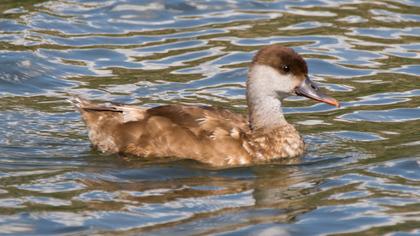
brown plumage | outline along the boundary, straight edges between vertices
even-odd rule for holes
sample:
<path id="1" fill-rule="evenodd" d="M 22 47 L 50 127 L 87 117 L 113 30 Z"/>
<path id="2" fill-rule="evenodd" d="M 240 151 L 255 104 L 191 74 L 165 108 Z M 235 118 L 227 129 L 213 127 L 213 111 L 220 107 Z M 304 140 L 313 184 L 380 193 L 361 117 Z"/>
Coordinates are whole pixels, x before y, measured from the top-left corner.
<path id="1" fill-rule="evenodd" d="M 286 122 L 281 111 L 281 100 L 285 97 L 297 93 L 297 89 L 304 91 L 302 87 L 307 78 L 307 69 L 305 61 L 293 50 L 280 46 L 273 45 L 264 48 L 255 56 L 250 68 L 249 78 L 247 82 L 247 96 L 249 107 L 249 118 L 226 110 L 212 107 L 176 105 L 167 105 L 147 109 L 126 105 L 98 104 L 79 98 L 71 99 L 80 111 L 89 131 L 89 137 L 93 145 L 101 151 L 108 153 L 120 153 L 149 158 L 160 157 L 173 157 L 185 159 L 193 159 L 217 167 L 224 167 L 255 164 L 267 162 L 279 158 L 294 157 L 304 154 L 304 144 L 303 140 L 294 127 Z M 311 89 L 322 97 L 314 99 L 333 104 L 332 98 L 321 96 L 315 87 Z"/>

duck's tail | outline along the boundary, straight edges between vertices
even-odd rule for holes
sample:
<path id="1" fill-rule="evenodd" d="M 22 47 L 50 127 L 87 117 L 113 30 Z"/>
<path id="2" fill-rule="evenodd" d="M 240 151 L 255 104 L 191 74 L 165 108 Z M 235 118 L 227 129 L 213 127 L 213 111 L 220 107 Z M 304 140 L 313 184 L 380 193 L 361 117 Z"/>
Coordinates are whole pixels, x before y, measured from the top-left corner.
<path id="1" fill-rule="evenodd" d="M 88 100 L 82 99 L 81 97 L 77 96 L 72 96 L 66 99 L 66 100 L 74 106 L 79 110 L 84 109 L 84 107 L 86 107 L 91 104 Z"/>
<path id="2" fill-rule="evenodd" d="M 84 99 L 78 96 L 72 96 L 66 100 L 69 102 L 77 108 L 80 112 L 87 111 L 105 111 L 118 112 L 122 112 L 124 111 L 120 108 L 121 104 L 110 103 L 98 104 L 100 103 L 95 103 L 86 99 Z"/>
<path id="3" fill-rule="evenodd" d="M 90 141 L 92 142 L 93 146 L 104 152 L 111 153 L 115 153 L 119 151 L 119 147 L 114 134 L 118 133 L 120 126 L 124 121 L 123 110 L 122 108 L 114 104 L 106 103 L 98 103 L 84 99 L 78 96 L 71 96 L 66 100 L 75 106 L 80 113 L 83 120 L 87 127 Z"/>

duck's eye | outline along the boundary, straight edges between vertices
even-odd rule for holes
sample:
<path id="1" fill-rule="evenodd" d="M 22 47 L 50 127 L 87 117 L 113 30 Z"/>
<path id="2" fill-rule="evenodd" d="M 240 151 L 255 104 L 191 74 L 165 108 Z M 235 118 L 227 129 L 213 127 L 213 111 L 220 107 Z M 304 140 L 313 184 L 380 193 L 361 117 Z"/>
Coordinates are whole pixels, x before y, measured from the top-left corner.
<path id="1" fill-rule="evenodd" d="M 286 73 L 290 72 L 290 67 L 287 65 L 283 65 L 282 68 L 282 70 Z"/>

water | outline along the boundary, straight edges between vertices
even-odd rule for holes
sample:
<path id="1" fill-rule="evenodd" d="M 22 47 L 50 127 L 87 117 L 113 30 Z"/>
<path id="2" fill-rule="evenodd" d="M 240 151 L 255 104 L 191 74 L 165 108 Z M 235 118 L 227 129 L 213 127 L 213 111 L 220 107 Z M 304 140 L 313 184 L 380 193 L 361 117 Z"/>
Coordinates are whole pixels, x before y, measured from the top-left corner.
<path id="1" fill-rule="evenodd" d="M 340 235 L 355 234 L 420 235 L 420 83 L 420 2 L 412 0 L 396 1 L 220 1 L 64 0 L 53 1 L 31 0 L 19 1 L 1 0 L 0 8 L 0 234 L 8 235 L 86 234 L 157 235 L 258 235 Z M 153 163 L 134 158 L 107 156 L 91 150 L 85 129 L 79 115 L 65 100 L 68 94 L 79 94 L 87 98 L 151 106 L 174 103 L 217 105 L 240 112 L 246 112 L 244 86 L 248 62 L 262 45 L 277 43 L 292 47 L 307 59 L 312 77 L 330 94 L 343 102 L 340 109 L 299 98 L 291 98 L 285 103 L 288 120 L 300 130 L 309 146 L 305 157 L 279 164 L 222 170 L 212 170 L 191 161 Z"/>

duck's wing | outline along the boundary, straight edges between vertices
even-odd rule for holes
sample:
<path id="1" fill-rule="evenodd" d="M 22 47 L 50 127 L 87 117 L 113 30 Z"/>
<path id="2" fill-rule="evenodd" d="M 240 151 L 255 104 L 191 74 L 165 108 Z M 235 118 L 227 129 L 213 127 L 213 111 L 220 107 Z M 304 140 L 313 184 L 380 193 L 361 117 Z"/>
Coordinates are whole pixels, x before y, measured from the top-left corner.
<path id="1" fill-rule="evenodd" d="M 217 132 L 222 129 L 228 132 L 238 129 L 247 132 L 249 128 L 247 119 L 242 114 L 237 114 L 225 109 L 206 106 L 167 105 L 146 109 L 135 106 L 113 103 L 97 103 L 78 97 L 73 97 L 67 101 L 72 103 L 83 115 L 87 112 L 92 114 L 90 115 L 92 120 L 84 116 L 86 122 L 90 123 L 95 121 L 105 114 L 118 119 L 118 123 L 125 123 L 139 121 L 146 121 L 146 120 L 156 116 L 163 117 L 177 125 L 187 129 L 200 129 L 212 133 Z"/>
<path id="2" fill-rule="evenodd" d="M 138 138 L 137 147 L 146 147 L 141 149 L 137 148 L 127 149 L 131 153 L 136 153 L 141 156 L 173 156 L 193 159 L 216 166 L 227 166 L 251 163 L 252 159 L 248 149 L 247 142 L 249 131 L 247 119 L 242 115 L 233 113 L 227 110 L 210 107 L 205 107 L 174 105 L 167 105 L 153 108 L 147 110 L 145 119 L 144 134 L 143 136 L 148 138 Z M 137 122 L 130 122 L 125 125 L 135 124 Z"/>
<path id="3" fill-rule="evenodd" d="M 189 130 L 198 136 L 207 135 L 213 139 L 226 135 L 233 135 L 231 136 L 239 135 L 240 132 L 248 132 L 249 128 L 247 120 L 243 115 L 234 113 L 224 109 L 205 106 L 195 106 L 173 105 L 166 105 L 148 109 L 146 113 L 148 117 L 156 116 L 165 117 L 175 124 Z"/>
<path id="4" fill-rule="evenodd" d="M 165 136 L 168 145 L 173 145 L 177 139 L 198 143 L 218 142 L 236 142 L 249 131 L 247 119 L 242 115 L 233 113 L 227 110 L 212 107 L 202 106 L 167 105 L 146 109 L 133 106 L 109 103 L 99 104 L 77 97 L 70 100 L 80 111 L 89 131 L 89 137 L 93 144 L 103 151 L 110 152 L 119 152 L 125 143 L 130 143 L 148 140 L 151 142 L 161 143 L 159 137 Z M 106 142 L 112 138 L 113 142 Z"/>

